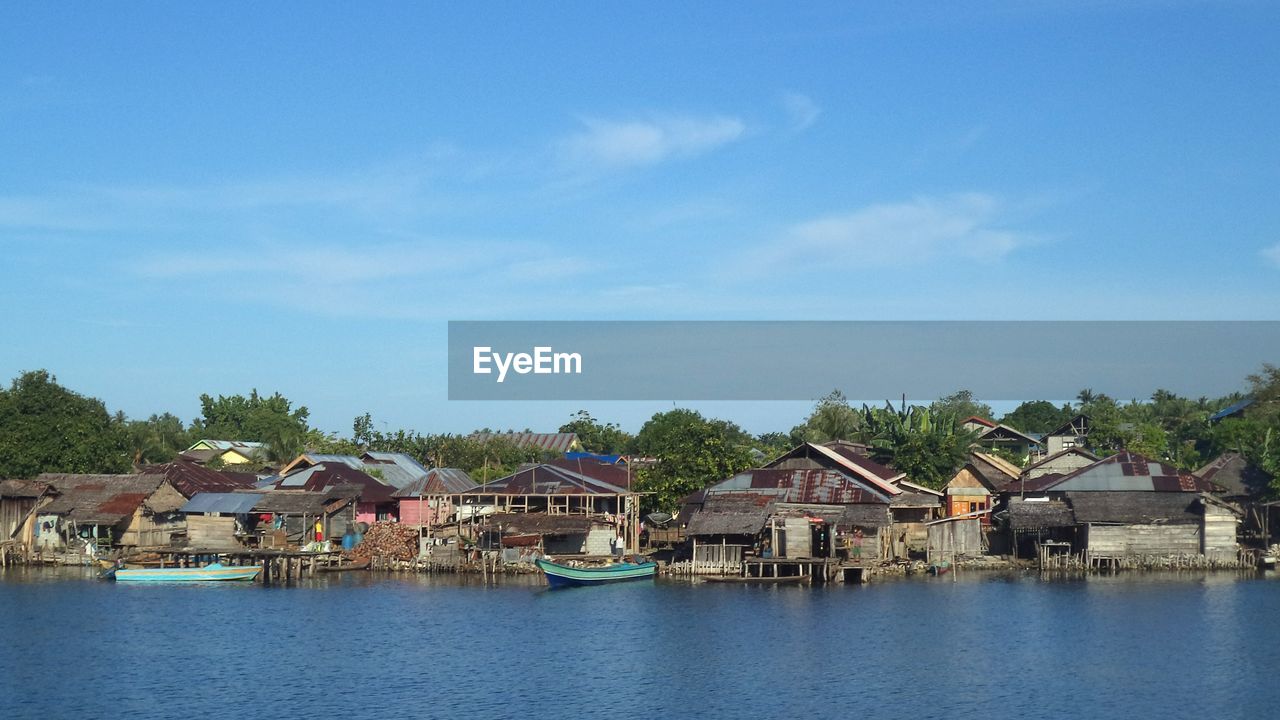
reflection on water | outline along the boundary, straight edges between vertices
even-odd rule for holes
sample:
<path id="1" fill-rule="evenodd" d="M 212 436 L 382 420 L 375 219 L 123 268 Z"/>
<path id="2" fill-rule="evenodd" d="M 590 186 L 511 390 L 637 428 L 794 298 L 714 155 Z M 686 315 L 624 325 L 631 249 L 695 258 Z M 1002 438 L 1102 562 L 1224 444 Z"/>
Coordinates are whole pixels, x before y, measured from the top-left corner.
<path id="1" fill-rule="evenodd" d="M 273 589 L 250 584 L 145 586 L 100 582 L 90 569 L 15 569 L 0 573 L 0 718 L 99 716 L 223 718 L 233 705 L 273 715 L 309 712 L 337 718 L 428 717 L 569 717 L 614 715 L 728 718 L 794 715 L 951 718 L 1164 716 L 1271 717 L 1280 695 L 1273 675 L 1280 666 L 1280 583 L 1227 573 L 1133 574 L 1055 578 L 974 573 L 822 588 L 720 585 L 662 580 L 550 592 L 537 576 L 508 577 L 488 586 L 478 577 L 346 573 Z"/>

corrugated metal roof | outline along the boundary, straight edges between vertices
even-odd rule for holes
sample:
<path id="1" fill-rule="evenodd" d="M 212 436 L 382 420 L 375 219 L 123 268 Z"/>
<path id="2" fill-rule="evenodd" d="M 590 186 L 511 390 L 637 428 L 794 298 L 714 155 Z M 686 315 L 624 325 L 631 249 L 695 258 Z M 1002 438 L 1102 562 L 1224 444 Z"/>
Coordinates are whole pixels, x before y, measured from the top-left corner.
<path id="1" fill-rule="evenodd" d="M 516 472 L 474 488 L 466 494 L 475 495 L 499 494 L 510 495 L 596 495 L 623 495 L 630 494 L 629 490 L 582 474 L 549 464 L 539 464 Z"/>
<path id="2" fill-rule="evenodd" d="M 395 488 L 361 471 L 340 462 L 326 462 L 287 474 L 279 479 L 275 485 L 276 489 L 289 489 L 315 491 L 326 491 L 342 486 L 351 486 L 359 488 L 359 496 L 363 502 L 379 503 L 391 501 Z"/>
<path id="3" fill-rule="evenodd" d="M 1225 419 L 1243 411 L 1255 403 L 1255 398 L 1250 397 L 1232 404 L 1225 408 L 1210 416 L 1209 421 L 1216 422 Z"/>
<path id="4" fill-rule="evenodd" d="M 278 490 L 261 493 L 261 498 L 253 507 L 254 512 L 289 514 L 304 514 L 316 515 L 323 511 L 334 497 L 332 493 L 303 491 L 297 490 Z"/>
<path id="5" fill-rule="evenodd" d="M 1240 453 L 1230 452 L 1222 455 L 1198 469 L 1193 474 L 1203 480 L 1211 483 L 1222 490 L 1214 490 L 1218 494 L 1229 497 L 1237 497 L 1260 494 L 1267 489 L 1272 480 L 1271 475 L 1250 463 Z"/>
<path id="6" fill-rule="evenodd" d="M 195 494 L 179 511 L 185 513 L 204 513 L 247 514 L 253 511 L 254 507 L 265 495 L 260 493 L 228 492 L 209 492 Z"/>
<path id="7" fill-rule="evenodd" d="M 1006 425 L 1000 424 L 982 433 L 975 441 L 979 443 L 988 442 L 998 442 L 1004 440 L 1019 441 L 1031 444 L 1039 444 L 1040 438 L 1021 431 Z"/>
<path id="8" fill-rule="evenodd" d="M 505 534 L 530 534 L 551 535 L 585 533 L 593 527 L 607 525 L 604 522 L 580 515 L 550 515 L 543 513 L 504 513 L 489 515 L 486 520 L 489 527 L 499 529 Z"/>
<path id="9" fill-rule="evenodd" d="M 393 496 L 400 498 L 414 498 L 423 496 L 461 494 L 478 486 L 465 471 L 457 468 L 431 468 L 425 476 L 398 490 Z"/>
<path id="10" fill-rule="evenodd" d="M 235 450 L 246 450 L 250 451 L 265 450 L 266 444 L 262 442 L 250 441 L 241 441 L 206 439 L 201 439 L 187 449 L 189 451 L 196 450 L 198 446 L 205 445 L 209 447 L 220 451 Z"/>
<path id="11" fill-rule="evenodd" d="M 890 496 L 861 478 L 853 478 L 839 471 L 822 469 L 796 470 L 766 468 L 746 471 L 711 486 L 707 490 L 708 495 L 730 492 L 746 491 L 768 495 L 782 502 L 840 505 L 858 503 L 887 503 Z"/>
<path id="12" fill-rule="evenodd" d="M 144 466 L 137 472 L 141 475 L 160 475 L 170 482 L 179 493 L 188 498 L 200 493 L 229 492 L 239 489 L 252 488 L 258 479 L 255 474 L 216 471 L 186 460 L 176 460 L 169 463 L 158 465 Z"/>
<path id="13" fill-rule="evenodd" d="M 562 454 L 581 446 L 576 433 L 549 433 L 517 432 L 501 433 L 479 432 L 471 434 L 470 439 L 482 442 L 493 440 L 504 440 L 511 443 L 517 447 L 537 447 L 552 452 Z"/>
<path id="14" fill-rule="evenodd" d="M 1027 482 L 1027 489 L 1059 491 L 1081 491 L 1206 492 L 1212 489 L 1209 483 L 1175 467 L 1131 452 L 1121 452 L 1051 481 L 1048 476 Z"/>
<path id="15" fill-rule="evenodd" d="M 151 475 L 53 474 L 45 473 L 36 479 L 51 486 L 57 494 L 54 500 L 40 509 L 38 513 L 60 515 L 82 524 L 116 525 L 134 513 L 143 503 L 164 481 L 163 476 Z"/>
<path id="16" fill-rule="evenodd" d="M 829 469 L 840 471 L 851 477 L 864 481 L 888 498 L 903 491 L 890 481 L 905 476 L 858 453 L 846 445 L 838 445 L 831 447 L 805 442 L 766 465 L 765 469 L 775 468 L 791 460 L 802 458 L 821 465 Z"/>
<path id="17" fill-rule="evenodd" d="M 39 498 L 44 494 L 48 487 L 45 483 L 35 481 L 10 479 L 0 481 L 0 497 L 15 498 Z"/>

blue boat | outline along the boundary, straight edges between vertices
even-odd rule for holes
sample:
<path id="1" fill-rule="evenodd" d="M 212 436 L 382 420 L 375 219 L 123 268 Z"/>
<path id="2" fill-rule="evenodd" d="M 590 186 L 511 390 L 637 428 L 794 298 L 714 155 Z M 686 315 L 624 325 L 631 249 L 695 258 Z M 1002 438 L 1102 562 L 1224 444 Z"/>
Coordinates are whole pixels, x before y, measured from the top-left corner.
<path id="1" fill-rule="evenodd" d="M 591 568 L 573 567 L 538 558 L 534 563 L 544 574 L 551 588 L 598 585 L 607 583 L 646 579 L 654 577 L 656 573 L 656 563 L 649 561 L 636 563 L 627 562 Z"/>
<path id="2" fill-rule="evenodd" d="M 123 568 L 109 569 L 102 574 L 103 578 L 124 582 L 167 583 L 182 582 L 239 581 L 252 581 L 261 572 L 261 568 L 256 566 L 224 566 L 217 562 L 203 567 L 189 567 L 129 569 Z"/>

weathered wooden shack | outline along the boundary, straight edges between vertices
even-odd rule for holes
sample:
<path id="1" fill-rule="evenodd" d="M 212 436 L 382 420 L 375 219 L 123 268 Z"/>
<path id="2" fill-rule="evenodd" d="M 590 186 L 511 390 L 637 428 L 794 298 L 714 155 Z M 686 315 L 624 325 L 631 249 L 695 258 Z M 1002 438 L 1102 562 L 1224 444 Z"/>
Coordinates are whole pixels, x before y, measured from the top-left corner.
<path id="1" fill-rule="evenodd" d="M 261 493 L 239 492 L 211 493 L 197 493 L 178 510 L 186 517 L 186 547 L 197 549 L 232 549 L 259 544 L 252 541 L 260 517 L 254 510 L 256 504 L 265 496 Z"/>
<path id="2" fill-rule="evenodd" d="M 35 509 L 48 490 L 48 486 L 44 483 L 26 480 L 1 480 L 0 485 L 0 542 L 15 541 L 25 550 L 31 546 L 35 524 Z"/>
<path id="3" fill-rule="evenodd" d="M 742 472 L 704 490 L 699 509 L 691 513 L 686 533 L 691 537 L 694 571 L 731 569 L 747 555 L 779 559 L 857 557 L 861 560 L 879 560 L 891 552 L 889 498 L 903 494 L 896 487 L 892 496 L 881 485 L 840 471 L 821 468 L 795 469 L 771 467 Z"/>
<path id="4" fill-rule="evenodd" d="M 985 548 L 982 519 L 988 512 L 982 511 L 953 516 L 927 523 L 927 561 L 931 563 L 952 562 L 968 557 L 973 557 L 983 554 Z"/>
<path id="5" fill-rule="evenodd" d="M 1198 478 L 1211 484 L 1213 495 L 1240 508 L 1243 514 L 1241 525 L 1241 538 L 1253 544 L 1265 547 L 1271 545 L 1272 529 L 1276 526 L 1275 505 L 1266 501 L 1273 479 L 1271 475 L 1236 452 L 1228 452 L 1203 465 L 1192 474 Z"/>
<path id="6" fill-rule="evenodd" d="M 887 557 L 906 558 L 914 554 L 922 554 L 926 552 L 927 544 L 927 523 L 942 517 L 945 496 L 942 492 L 913 483 L 903 478 L 893 482 L 903 492 L 890 500 L 890 512 L 892 520 L 891 533 L 891 546 Z"/>
<path id="7" fill-rule="evenodd" d="M 160 546 L 169 544 L 172 533 L 185 527 L 182 516 L 176 512 L 187 500 L 160 475 L 102 475 L 42 474 L 38 479 L 51 487 L 52 500 L 36 509 L 35 545 L 43 550 L 88 555 L 95 555 L 118 546 Z"/>
<path id="8" fill-rule="evenodd" d="M 343 462 L 323 462 L 313 465 L 309 465 L 280 476 L 263 488 L 288 491 L 303 491 L 333 494 L 336 490 L 345 489 L 339 496 L 357 500 L 355 521 L 371 524 L 380 521 L 397 520 L 399 501 L 394 495 L 396 488 L 383 480 L 374 477 Z"/>
<path id="9" fill-rule="evenodd" d="M 1064 499 L 1054 499 L 1044 496 L 1028 498 L 1014 496 L 1007 499 L 1005 508 L 1007 527 L 1010 533 L 1009 546 L 1013 557 L 1028 559 L 1037 558 L 1040 546 L 1049 543 L 1064 547 L 1068 555 L 1078 542 L 1077 524 L 1071 508 Z"/>
<path id="10" fill-rule="evenodd" d="M 1170 557 L 1201 556 L 1213 561 L 1234 561 L 1237 557 L 1236 532 L 1238 513 L 1224 503 L 1214 500 L 1211 495 L 1189 492 L 1074 492 L 1066 494 L 1077 523 L 1082 529 L 1081 541 L 1087 564 Z"/>
<path id="11" fill-rule="evenodd" d="M 945 487 L 948 517 L 963 516 L 990 510 L 992 506 L 992 489 L 988 488 L 981 478 L 977 469 L 970 463 L 966 463 L 951 479 Z M 988 520 L 989 515 L 983 512 L 982 517 L 984 522 Z"/>
<path id="12" fill-rule="evenodd" d="M 1210 563 L 1233 562 L 1237 556 L 1236 529 L 1240 512 L 1230 504 L 1212 497 L 1211 484 L 1175 467 L 1131 452 L 1122 452 L 1061 476 L 1053 473 L 1019 483 L 1017 491 L 1008 493 L 1007 503 L 1009 523 L 1019 554 L 1025 552 L 1024 542 L 1034 529 L 1038 544 L 1070 545 L 1070 552 L 1079 556 L 1086 565 L 1115 567 L 1154 562 L 1157 558 L 1197 556 Z M 1071 529 L 1064 527 L 1063 505 L 1070 510 Z"/>
<path id="13" fill-rule="evenodd" d="M 608 554 L 612 539 L 620 535 L 624 540 L 625 552 L 636 552 L 639 541 L 639 494 L 625 487 L 594 477 L 595 469 L 589 474 L 555 464 L 543 463 L 525 467 L 504 477 L 477 486 L 455 497 L 459 521 L 468 532 L 486 532 L 486 518 L 491 515 L 514 514 L 542 514 L 554 516 L 583 516 L 592 522 L 593 529 L 589 531 L 584 546 L 586 554 Z M 611 529 L 604 531 L 603 524 Z"/>
<path id="14" fill-rule="evenodd" d="M 317 491 L 297 489 L 263 489 L 255 493 L 262 495 L 251 510 L 259 516 L 255 540 L 261 547 L 282 548 L 305 546 L 314 541 L 314 526 L 317 520 L 321 522 L 323 539 L 331 541 L 338 540 L 357 525 L 357 504 L 362 488 L 352 485 L 341 485 Z"/>

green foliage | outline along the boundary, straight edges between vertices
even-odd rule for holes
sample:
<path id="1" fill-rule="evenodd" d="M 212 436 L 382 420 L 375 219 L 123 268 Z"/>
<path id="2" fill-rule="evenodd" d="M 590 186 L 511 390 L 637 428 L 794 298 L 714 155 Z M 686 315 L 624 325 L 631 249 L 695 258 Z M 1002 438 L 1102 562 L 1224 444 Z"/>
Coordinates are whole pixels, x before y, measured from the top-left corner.
<path id="1" fill-rule="evenodd" d="M 1075 415 L 1075 411 L 1068 405 L 1059 407 L 1048 401 L 1042 400 L 1036 400 L 1022 403 L 1011 412 L 1002 417 L 999 422 L 1024 432 L 1041 434 L 1051 432 L 1070 420 Z"/>
<path id="2" fill-rule="evenodd" d="M 306 407 L 292 408 L 292 403 L 278 392 L 268 397 L 263 397 L 254 389 L 248 397 L 240 395 L 212 397 L 206 394 L 200 396 L 202 416 L 192 424 L 191 434 L 210 439 L 262 442 L 268 444 L 268 459 L 277 462 L 286 462 L 302 452 L 309 429 L 307 423 L 309 412 Z"/>
<path id="3" fill-rule="evenodd" d="M 850 406 L 846 397 L 840 390 L 836 389 L 817 401 L 813 410 L 805 422 L 792 429 L 789 440 L 792 447 L 806 442 L 823 443 L 835 440 L 850 440 L 857 436 L 862 424 L 862 415 Z"/>
<path id="4" fill-rule="evenodd" d="M 988 405 L 976 400 L 970 390 L 961 389 L 951 395 L 935 400 L 928 408 L 934 417 L 939 417 L 951 415 L 958 423 L 971 416 L 975 416 L 991 420 L 994 416 L 992 408 Z"/>
<path id="5" fill-rule="evenodd" d="M 46 370 L 25 372 L 14 380 L 8 390 L 0 390 L 0 477 L 27 478 L 43 472 L 106 473 L 126 472 L 130 465 L 124 427 L 113 419 L 100 400 L 83 396 L 62 387 Z"/>
<path id="6" fill-rule="evenodd" d="M 181 419 L 169 413 L 151 415 L 147 420 L 126 420 L 122 413 L 117 413 L 116 423 L 123 428 L 130 459 L 134 466 L 169 462 L 192 444 L 192 438 Z"/>
<path id="7" fill-rule="evenodd" d="M 681 499 L 691 493 L 752 466 L 750 451 L 753 439 L 733 423 L 721 420 L 706 419 L 697 411 L 678 409 L 654 415 L 641 429 L 635 438 L 634 449 L 641 455 L 656 458 L 656 465 L 636 472 L 636 489 L 648 493 L 641 502 L 645 512 L 657 510 L 675 513 Z"/>
<path id="8" fill-rule="evenodd" d="M 576 433 L 585 450 L 592 453 L 612 455 L 624 453 L 632 438 L 615 423 L 600 423 L 585 409 L 575 413 L 570 421 L 559 427 L 558 432 L 565 433 Z"/>
<path id="9" fill-rule="evenodd" d="M 964 463 L 969 447 L 976 438 L 977 433 L 964 430 L 954 415 L 935 416 L 928 407 L 914 406 L 895 409 L 889 402 L 882 408 L 863 407 L 863 428 L 860 439 L 871 446 L 874 459 L 907 474 L 912 481 L 936 489 L 941 489 Z"/>

